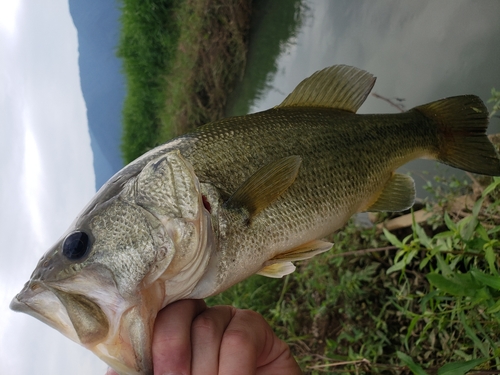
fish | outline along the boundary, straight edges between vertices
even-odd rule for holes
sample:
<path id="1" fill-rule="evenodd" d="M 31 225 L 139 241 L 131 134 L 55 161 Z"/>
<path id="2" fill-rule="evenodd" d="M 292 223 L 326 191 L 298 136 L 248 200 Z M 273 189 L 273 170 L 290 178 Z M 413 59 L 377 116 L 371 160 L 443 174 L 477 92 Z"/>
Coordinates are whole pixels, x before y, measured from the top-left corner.
<path id="1" fill-rule="evenodd" d="M 310 258 L 328 250 L 334 245 L 324 238 L 341 228 L 353 214 L 366 211 L 402 211 L 411 207 L 415 199 L 415 184 L 410 176 L 396 172 L 397 168 L 416 158 L 429 158 L 466 171 L 487 175 L 500 175 L 500 158 L 487 137 L 488 112 L 481 99 L 473 95 L 449 97 L 396 114 L 356 114 L 375 84 L 375 77 L 366 71 L 346 65 L 335 65 L 319 71 L 302 81 L 282 103 L 266 111 L 212 122 L 149 151 L 119 171 L 96 194 L 54 246 L 43 255 L 27 283 L 10 305 L 13 310 L 30 314 L 93 352 L 121 375 L 153 375 L 151 346 L 154 322 L 158 311 L 170 303 L 182 299 L 200 299 L 215 295 L 255 273 L 277 279 L 295 271 L 294 262 Z"/>

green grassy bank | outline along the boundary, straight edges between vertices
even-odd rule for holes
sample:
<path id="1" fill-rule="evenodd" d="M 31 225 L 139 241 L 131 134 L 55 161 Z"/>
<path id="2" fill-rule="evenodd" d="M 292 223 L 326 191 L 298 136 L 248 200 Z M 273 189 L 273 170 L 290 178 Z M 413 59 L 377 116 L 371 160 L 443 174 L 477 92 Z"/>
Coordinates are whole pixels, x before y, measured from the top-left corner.
<path id="1" fill-rule="evenodd" d="M 251 0 L 122 0 L 122 27 L 118 55 L 122 58 L 127 84 L 127 96 L 124 102 L 122 152 L 125 163 L 130 162 L 148 150 L 199 125 L 222 117 L 227 96 L 235 82 L 241 75 L 245 66 L 246 42 L 251 11 Z"/>

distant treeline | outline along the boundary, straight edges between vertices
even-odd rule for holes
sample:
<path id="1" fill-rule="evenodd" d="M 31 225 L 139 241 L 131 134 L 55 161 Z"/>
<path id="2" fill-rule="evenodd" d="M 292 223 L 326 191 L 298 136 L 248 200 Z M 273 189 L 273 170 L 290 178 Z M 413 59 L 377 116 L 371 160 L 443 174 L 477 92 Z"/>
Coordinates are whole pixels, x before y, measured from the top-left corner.
<path id="1" fill-rule="evenodd" d="M 122 0 L 122 30 L 117 54 L 122 59 L 127 82 L 127 93 L 123 110 L 122 154 L 125 162 L 130 162 L 148 150 L 194 127 L 221 117 L 228 93 L 235 81 L 242 73 L 245 64 L 247 32 L 250 18 L 251 0 Z"/>

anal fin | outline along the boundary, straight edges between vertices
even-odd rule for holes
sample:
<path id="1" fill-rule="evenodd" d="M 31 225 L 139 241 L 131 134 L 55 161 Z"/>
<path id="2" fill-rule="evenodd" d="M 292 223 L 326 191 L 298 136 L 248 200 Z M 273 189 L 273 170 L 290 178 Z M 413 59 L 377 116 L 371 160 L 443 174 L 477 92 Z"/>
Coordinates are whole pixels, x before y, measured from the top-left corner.
<path id="1" fill-rule="evenodd" d="M 415 198 L 415 186 L 414 181 L 410 176 L 394 173 L 386 183 L 375 201 L 368 206 L 364 211 L 388 211 L 392 212 L 403 211 L 409 208 L 413 205 Z"/>

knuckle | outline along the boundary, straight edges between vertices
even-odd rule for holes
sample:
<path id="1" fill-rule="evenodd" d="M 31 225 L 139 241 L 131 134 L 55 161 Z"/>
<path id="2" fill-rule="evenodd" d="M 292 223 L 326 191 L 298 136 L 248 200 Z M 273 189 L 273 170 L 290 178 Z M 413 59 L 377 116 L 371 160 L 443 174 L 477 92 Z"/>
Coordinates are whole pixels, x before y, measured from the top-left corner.
<path id="1" fill-rule="evenodd" d="M 256 332 L 259 331 L 259 325 L 265 322 L 261 315 L 251 310 L 240 310 L 238 309 L 234 311 L 234 315 L 232 319 L 233 322 L 237 322 L 238 324 L 230 325 L 224 334 L 224 339 L 225 344 L 237 347 L 246 347 L 254 345 Z"/>
<path id="2" fill-rule="evenodd" d="M 242 320 L 240 321 L 249 322 L 257 322 L 262 323 L 260 322 L 264 321 L 263 317 L 258 313 L 252 310 L 236 310 L 235 314 L 235 318 Z"/>
<path id="3" fill-rule="evenodd" d="M 253 340 L 252 334 L 246 330 L 240 329 L 229 329 L 224 332 L 223 340 L 225 345 L 232 347 L 246 347 L 251 345 Z"/>
<path id="4" fill-rule="evenodd" d="M 206 336 L 214 336 L 217 329 L 217 323 L 210 316 L 204 315 L 199 315 L 194 321 L 192 325 L 192 331 L 196 334 Z"/>

